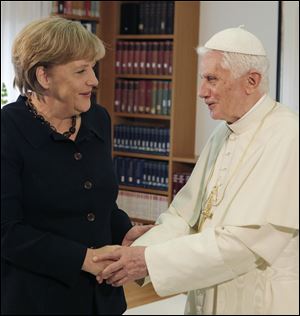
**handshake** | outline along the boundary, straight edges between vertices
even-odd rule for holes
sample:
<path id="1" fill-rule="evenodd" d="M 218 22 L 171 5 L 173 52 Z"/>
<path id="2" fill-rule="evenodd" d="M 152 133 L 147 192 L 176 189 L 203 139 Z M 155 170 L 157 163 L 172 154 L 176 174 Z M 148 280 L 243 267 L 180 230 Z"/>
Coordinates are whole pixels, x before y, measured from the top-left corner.
<path id="1" fill-rule="evenodd" d="M 137 247 L 129 247 L 135 240 L 154 226 L 155 225 L 146 225 L 142 226 L 135 226 L 130 229 L 125 236 L 122 242 L 122 246 L 116 245 L 106 246 L 95 249 L 88 248 L 84 262 L 81 269 L 92 274 L 96 277 L 99 284 L 106 280 L 106 283 L 115 286 L 121 286 L 128 282 L 143 278 L 148 275 L 148 272 L 145 260 L 145 247 L 135 246 Z"/>

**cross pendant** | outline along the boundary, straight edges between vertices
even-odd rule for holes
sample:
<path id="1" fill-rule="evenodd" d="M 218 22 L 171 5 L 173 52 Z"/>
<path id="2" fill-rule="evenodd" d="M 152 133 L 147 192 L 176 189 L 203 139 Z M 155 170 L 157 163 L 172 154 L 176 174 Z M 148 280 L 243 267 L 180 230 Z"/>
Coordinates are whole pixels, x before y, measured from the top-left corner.
<path id="1" fill-rule="evenodd" d="M 201 231 L 204 223 L 208 218 L 211 219 L 213 215 L 212 208 L 213 204 L 213 200 L 216 199 L 217 190 L 217 186 L 214 186 L 213 189 L 210 194 L 206 203 L 206 205 L 204 209 L 201 213 L 198 227 L 198 231 Z"/>

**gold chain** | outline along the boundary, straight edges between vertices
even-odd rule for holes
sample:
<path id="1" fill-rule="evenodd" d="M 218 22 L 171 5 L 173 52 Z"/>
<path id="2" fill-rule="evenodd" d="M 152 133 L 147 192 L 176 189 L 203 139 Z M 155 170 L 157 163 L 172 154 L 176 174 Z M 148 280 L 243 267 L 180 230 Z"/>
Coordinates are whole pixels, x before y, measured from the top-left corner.
<path id="1" fill-rule="evenodd" d="M 223 199 L 224 199 L 225 193 L 229 184 L 239 169 L 244 159 L 246 154 L 252 143 L 254 139 L 263 125 L 264 122 L 267 117 L 275 108 L 277 103 L 276 104 L 276 100 L 273 106 L 264 116 L 256 130 L 248 144 L 243 154 L 226 184 L 225 188 L 222 195 L 221 199 L 217 202 L 217 197 L 218 187 L 216 184 L 213 188 L 204 204 L 205 206 L 200 215 L 200 218 L 198 226 L 198 231 L 201 231 L 202 227 L 207 218 L 212 218 L 213 214 L 212 210 L 212 206 L 219 206 Z M 217 158 L 209 175 L 203 196 L 205 196 L 207 189 L 209 183 L 213 175 L 216 164 Z M 215 204 L 214 202 L 215 199 Z"/>

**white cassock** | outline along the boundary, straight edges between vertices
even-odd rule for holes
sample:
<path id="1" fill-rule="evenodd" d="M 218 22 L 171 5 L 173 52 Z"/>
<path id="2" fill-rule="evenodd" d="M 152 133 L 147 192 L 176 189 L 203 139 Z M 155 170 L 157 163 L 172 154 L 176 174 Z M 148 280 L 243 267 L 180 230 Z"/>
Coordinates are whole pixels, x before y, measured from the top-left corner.
<path id="1" fill-rule="evenodd" d="M 275 102 L 268 96 L 263 96 L 253 108 L 240 119 L 232 124 L 222 123 L 210 138 L 201 155 L 188 182 L 176 196 L 167 211 L 158 218 L 156 226 L 137 240 L 133 245 L 147 245 L 145 256 L 150 278 L 155 290 L 160 296 L 164 296 L 189 291 L 185 312 L 187 314 L 299 314 L 299 292 L 298 269 L 299 241 L 298 237 L 299 209 L 299 117 L 286 107 Z M 197 230 L 200 212 L 212 189 L 216 184 L 219 188 L 216 201 L 212 207 L 213 217 L 206 220 L 200 233 Z"/>

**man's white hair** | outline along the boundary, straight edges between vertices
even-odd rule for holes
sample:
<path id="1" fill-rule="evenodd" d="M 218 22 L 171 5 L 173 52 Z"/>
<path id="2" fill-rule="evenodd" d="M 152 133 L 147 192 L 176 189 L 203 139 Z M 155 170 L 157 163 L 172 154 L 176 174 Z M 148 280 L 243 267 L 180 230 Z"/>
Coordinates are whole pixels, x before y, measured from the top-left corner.
<path id="1" fill-rule="evenodd" d="M 238 78 L 245 74 L 250 70 L 256 70 L 261 76 L 261 81 L 259 87 L 260 92 L 265 93 L 269 92 L 269 78 L 268 74 L 269 68 L 269 62 L 267 57 L 265 56 L 252 55 L 230 52 L 222 52 L 223 56 L 222 60 L 221 65 L 224 69 L 230 70 L 234 78 Z M 214 51 L 205 47 L 197 47 L 197 53 L 201 56 L 205 55 L 208 51 Z"/>

